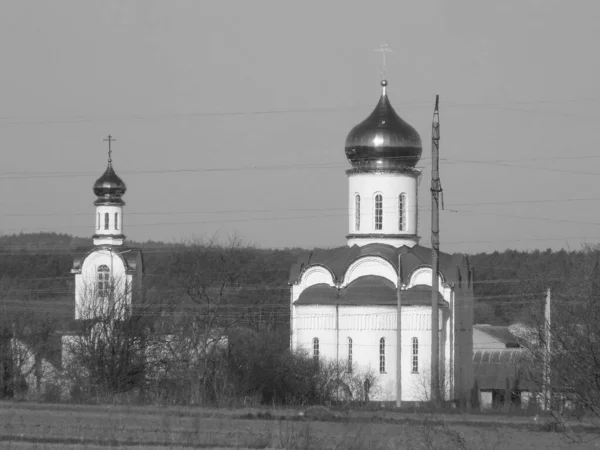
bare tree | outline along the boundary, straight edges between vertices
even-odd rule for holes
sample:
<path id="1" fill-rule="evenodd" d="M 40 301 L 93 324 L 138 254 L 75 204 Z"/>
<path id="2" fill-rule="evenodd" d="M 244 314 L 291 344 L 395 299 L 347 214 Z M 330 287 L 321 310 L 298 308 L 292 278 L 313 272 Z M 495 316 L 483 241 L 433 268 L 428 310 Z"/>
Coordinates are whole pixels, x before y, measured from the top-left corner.
<path id="1" fill-rule="evenodd" d="M 169 379 L 173 382 L 189 386 L 191 391 L 187 395 L 192 402 L 218 402 L 218 392 L 225 392 L 225 386 L 218 384 L 224 380 L 223 353 L 227 346 L 228 330 L 244 322 L 248 308 L 245 298 L 240 298 L 240 283 L 243 273 L 243 257 L 247 248 L 238 237 L 233 236 L 224 244 L 218 242 L 216 238 L 207 241 L 197 240 L 180 247 L 176 253 L 169 275 L 176 286 L 166 300 L 172 309 L 162 322 L 170 337 L 166 348 L 171 355 L 163 357 L 165 379 Z"/>
<path id="2" fill-rule="evenodd" d="M 600 419 L 600 246 L 585 248 L 575 264 L 571 264 L 563 284 L 552 292 L 552 314 L 550 324 L 545 321 L 542 299 L 533 309 L 533 322 L 520 330 L 523 343 L 529 351 L 526 368 L 530 379 L 537 387 L 539 401 L 547 402 L 547 407 L 558 417 L 562 417 L 564 405 L 581 415 L 585 413 L 588 418 Z"/>
<path id="3" fill-rule="evenodd" d="M 87 400 L 106 400 L 120 394 L 135 391 L 138 395 L 143 393 L 148 362 L 148 340 L 152 314 L 144 304 L 130 305 L 130 284 L 113 278 L 108 289 L 104 287 L 99 290 L 96 284 L 86 286 L 82 295 L 79 314 L 83 319 L 78 321 L 76 330 L 71 334 L 63 337 L 63 368 L 73 382 L 71 396 Z"/>

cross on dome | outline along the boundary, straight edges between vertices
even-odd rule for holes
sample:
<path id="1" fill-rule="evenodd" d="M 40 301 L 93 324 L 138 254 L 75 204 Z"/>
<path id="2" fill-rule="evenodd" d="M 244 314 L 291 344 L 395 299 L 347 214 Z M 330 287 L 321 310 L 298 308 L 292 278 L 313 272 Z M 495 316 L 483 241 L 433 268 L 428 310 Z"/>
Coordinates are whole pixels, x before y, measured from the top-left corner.
<path id="1" fill-rule="evenodd" d="M 381 73 L 382 77 L 382 80 L 386 80 L 387 76 L 386 69 L 387 71 L 387 61 L 386 54 L 392 52 L 392 51 L 388 46 L 387 44 L 382 44 L 379 49 L 375 49 L 374 51 L 379 52 L 382 54 L 382 69 Z M 385 85 L 384 88 L 385 90 Z"/>
<path id="2" fill-rule="evenodd" d="M 112 152 L 111 143 L 117 141 L 110 134 L 107 136 L 108 137 L 103 139 L 104 142 L 108 142 L 108 161 L 109 163 L 112 162 Z"/>

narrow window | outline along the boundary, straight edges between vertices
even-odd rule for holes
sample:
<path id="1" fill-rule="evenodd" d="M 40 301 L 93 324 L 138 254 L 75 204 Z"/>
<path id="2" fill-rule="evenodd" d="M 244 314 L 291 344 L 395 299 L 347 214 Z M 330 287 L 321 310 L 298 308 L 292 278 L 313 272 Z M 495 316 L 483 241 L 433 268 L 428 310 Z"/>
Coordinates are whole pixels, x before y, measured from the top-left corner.
<path id="1" fill-rule="evenodd" d="M 101 221 L 100 217 L 100 213 L 97 213 L 97 227 L 98 231 L 100 229 Z"/>
<path id="2" fill-rule="evenodd" d="M 109 229 L 109 225 L 110 219 L 108 211 L 106 214 L 105 212 L 104 225 L 104 229 L 107 230 Z"/>
<path id="3" fill-rule="evenodd" d="M 348 367 L 347 369 L 348 373 L 352 373 L 353 357 L 353 343 L 352 338 L 348 337 Z"/>
<path id="4" fill-rule="evenodd" d="M 109 290 L 110 289 L 109 284 L 110 271 L 107 265 L 100 265 L 97 270 L 97 292 L 100 297 L 104 297 L 108 296 Z"/>
<path id="5" fill-rule="evenodd" d="M 399 231 L 405 231 L 406 229 L 406 195 L 403 193 L 399 195 L 398 205 L 399 219 L 398 225 L 399 229 Z"/>
<path id="6" fill-rule="evenodd" d="M 114 226 L 115 230 L 118 230 L 119 229 L 118 220 L 118 213 L 115 213 L 114 216 Z"/>
<path id="7" fill-rule="evenodd" d="M 383 198 L 381 194 L 377 194 L 375 197 L 375 230 L 382 230 L 383 216 L 382 218 L 383 212 Z"/>
<path id="8" fill-rule="evenodd" d="M 314 339 L 313 337 L 313 359 L 316 365 L 317 363 L 318 365 L 319 357 L 319 339 L 315 337 Z"/>
<path id="9" fill-rule="evenodd" d="M 379 353 L 380 357 L 379 358 L 379 365 L 380 373 L 385 373 L 385 338 L 381 338 L 380 340 L 379 349 Z"/>
<path id="10" fill-rule="evenodd" d="M 355 230 L 358 231 L 360 230 L 360 195 L 356 194 L 355 199 Z"/>
<path id="11" fill-rule="evenodd" d="M 416 337 L 412 339 L 412 373 L 418 373 L 418 340 Z"/>

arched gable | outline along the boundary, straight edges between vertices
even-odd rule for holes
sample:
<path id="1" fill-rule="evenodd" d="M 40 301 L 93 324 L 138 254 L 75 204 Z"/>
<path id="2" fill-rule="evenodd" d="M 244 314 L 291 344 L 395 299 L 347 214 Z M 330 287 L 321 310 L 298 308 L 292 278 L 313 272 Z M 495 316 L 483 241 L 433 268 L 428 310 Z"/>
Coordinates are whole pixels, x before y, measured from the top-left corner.
<path id="1" fill-rule="evenodd" d="M 81 273 L 88 276 L 96 271 L 96 266 L 105 265 L 109 267 L 112 276 L 119 277 L 119 276 L 124 277 L 127 270 L 127 266 L 123 256 L 116 252 L 112 252 L 108 250 L 98 249 L 87 254 L 83 260 L 81 266 Z"/>
<path id="2" fill-rule="evenodd" d="M 424 285 L 431 286 L 432 276 L 432 268 L 427 266 L 422 266 L 415 269 L 411 274 L 408 279 L 407 288 L 413 287 L 417 285 Z M 440 273 L 438 273 L 438 277 L 439 289 L 441 290 L 445 283 L 444 276 Z"/>
<path id="3" fill-rule="evenodd" d="M 318 284 L 326 284 L 331 286 L 335 286 L 334 276 L 330 269 L 323 265 L 317 264 L 306 267 L 300 275 L 299 280 L 299 284 L 306 288 L 313 285 Z"/>
<path id="4" fill-rule="evenodd" d="M 360 277 L 369 275 L 378 276 L 388 279 L 390 281 L 396 286 L 397 280 L 397 273 L 395 267 L 387 260 L 378 256 L 368 255 L 356 259 L 347 269 L 344 275 L 341 285 L 343 287 Z"/>

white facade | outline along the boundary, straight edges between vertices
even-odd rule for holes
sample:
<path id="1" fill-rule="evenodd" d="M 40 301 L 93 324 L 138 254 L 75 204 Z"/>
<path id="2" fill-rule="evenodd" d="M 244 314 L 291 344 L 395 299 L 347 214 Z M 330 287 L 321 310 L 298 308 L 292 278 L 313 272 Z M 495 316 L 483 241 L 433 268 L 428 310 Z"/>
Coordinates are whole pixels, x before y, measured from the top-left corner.
<path id="1" fill-rule="evenodd" d="M 350 339 L 352 339 L 352 361 L 359 369 L 368 370 L 377 376 L 377 384 L 371 396 L 372 401 L 395 401 L 397 394 L 397 381 L 401 381 L 401 401 L 425 401 L 429 399 L 431 355 L 431 306 L 403 306 L 401 314 L 401 377 L 397 377 L 397 307 L 393 306 L 305 305 L 294 305 L 304 290 L 317 284 L 324 284 L 341 289 L 362 276 L 375 275 L 388 279 L 396 286 L 397 272 L 385 258 L 370 256 L 360 258 L 349 265 L 341 281 L 336 283 L 332 274 L 326 267 L 317 265 L 309 267 L 303 272 L 298 282 L 292 285 L 291 306 L 292 349 L 304 349 L 310 356 L 318 357 L 320 361 L 333 361 L 342 367 L 348 366 Z M 445 284 L 440 274 L 440 292 L 448 304 L 449 308 L 440 308 L 439 320 L 441 376 L 446 397 L 451 399 L 454 394 L 454 356 L 453 307 L 455 300 L 453 288 Z M 419 285 L 431 286 L 431 268 L 419 267 L 409 276 L 404 291 Z M 384 338 L 383 356 L 380 350 Z"/>
<path id="2" fill-rule="evenodd" d="M 123 205 L 119 204 L 101 204 L 96 206 L 95 236 L 93 240 L 94 245 L 121 245 L 124 243 L 123 228 Z"/>
<path id="3" fill-rule="evenodd" d="M 349 200 L 348 204 L 349 218 L 349 227 L 348 242 L 349 246 L 357 245 L 362 246 L 372 243 L 383 243 L 399 247 L 405 245 L 411 247 L 418 243 L 418 188 L 421 172 L 417 169 L 407 168 L 403 170 L 390 170 L 378 172 L 348 170 L 349 190 Z"/>
<path id="4" fill-rule="evenodd" d="M 101 314 L 113 313 L 117 318 L 123 318 L 131 308 L 132 300 L 133 273 L 127 273 L 126 264 L 120 251 L 108 247 L 96 249 L 83 260 L 80 271 L 75 273 L 75 320 L 89 319 Z"/>

